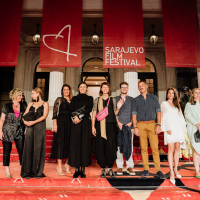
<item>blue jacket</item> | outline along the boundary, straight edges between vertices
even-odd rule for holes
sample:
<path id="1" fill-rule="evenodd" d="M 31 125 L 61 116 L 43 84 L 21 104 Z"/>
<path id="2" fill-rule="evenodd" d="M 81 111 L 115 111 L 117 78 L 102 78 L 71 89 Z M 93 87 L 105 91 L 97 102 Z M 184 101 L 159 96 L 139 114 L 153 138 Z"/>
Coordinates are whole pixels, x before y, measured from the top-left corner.
<path id="1" fill-rule="evenodd" d="M 124 155 L 126 160 L 130 160 L 129 159 L 132 153 L 132 135 L 131 128 L 127 126 L 123 125 L 122 129 L 121 131 L 118 127 L 118 134 L 117 138 L 118 146 L 120 146 L 120 152 L 125 154 Z"/>

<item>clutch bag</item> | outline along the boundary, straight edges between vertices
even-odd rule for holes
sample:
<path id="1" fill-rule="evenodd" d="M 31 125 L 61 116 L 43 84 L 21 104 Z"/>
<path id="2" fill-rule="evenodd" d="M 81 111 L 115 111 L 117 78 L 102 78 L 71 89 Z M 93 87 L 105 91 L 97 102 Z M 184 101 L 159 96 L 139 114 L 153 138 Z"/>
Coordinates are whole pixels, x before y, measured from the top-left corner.
<path id="1" fill-rule="evenodd" d="M 199 130 L 197 130 L 194 135 L 195 142 L 198 143 L 200 142 L 200 134 Z"/>
<path id="2" fill-rule="evenodd" d="M 72 117 L 78 116 L 82 114 L 85 110 L 85 106 L 84 106 L 79 109 L 71 113 Z"/>
<path id="3" fill-rule="evenodd" d="M 23 118 L 25 121 L 34 121 L 36 119 L 36 115 L 34 111 L 30 111 L 24 115 Z"/>

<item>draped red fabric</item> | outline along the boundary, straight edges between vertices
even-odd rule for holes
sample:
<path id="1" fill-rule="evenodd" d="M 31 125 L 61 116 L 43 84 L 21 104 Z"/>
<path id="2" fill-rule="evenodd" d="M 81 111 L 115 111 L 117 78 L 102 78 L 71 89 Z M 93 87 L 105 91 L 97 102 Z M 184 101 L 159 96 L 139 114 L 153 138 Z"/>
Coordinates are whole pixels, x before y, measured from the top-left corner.
<path id="1" fill-rule="evenodd" d="M 197 44 L 198 42 L 197 19 L 197 5 L 196 0 L 189 0 L 191 1 L 185 0 L 162 0 L 163 25 L 164 35 L 165 50 L 166 60 L 166 67 L 200 67 L 198 60 Z"/>
<path id="2" fill-rule="evenodd" d="M 71 1 L 61 0 L 44 0 L 43 9 L 43 15 L 42 26 L 41 39 L 40 54 L 39 67 L 43 68 L 46 67 L 81 67 L 81 55 L 82 33 L 82 0 Z"/>
<path id="3" fill-rule="evenodd" d="M 21 22 L 22 8 L 23 0 L 1 0 L 0 3 L 0 36 L 1 40 L 0 45 L 0 66 L 7 67 L 5 66 L 10 67 L 9 66 L 13 67 L 17 66 L 18 58 L 19 44 L 20 38 Z"/>
<path id="4" fill-rule="evenodd" d="M 145 66 L 144 38 L 143 20 L 142 0 L 104 0 L 103 3 L 103 60 L 103 64 L 104 68 L 144 68 Z"/>

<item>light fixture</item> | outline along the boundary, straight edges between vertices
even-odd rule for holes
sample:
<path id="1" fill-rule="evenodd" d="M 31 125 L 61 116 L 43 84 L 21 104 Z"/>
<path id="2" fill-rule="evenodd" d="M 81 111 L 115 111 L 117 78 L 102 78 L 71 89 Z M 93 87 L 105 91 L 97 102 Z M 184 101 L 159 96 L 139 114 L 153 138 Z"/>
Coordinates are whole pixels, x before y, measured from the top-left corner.
<path id="1" fill-rule="evenodd" d="M 152 33 L 149 38 L 151 43 L 154 45 L 156 45 L 158 38 L 159 35 L 154 32 L 154 26 L 156 25 L 152 25 L 153 32 Z"/>
<path id="2" fill-rule="evenodd" d="M 94 67 L 97 68 L 99 67 Z"/>
<path id="3" fill-rule="evenodd" d="M 94 32 L 91 36 L 92 41 L 95 46 L 98 42 L 100 37 L 96 32 L 96 24 L 94 24 Z"/>
<path id="4" fill-rule="evenodd" d="M 41 36 L 38 30 L 38 29 L 40 25 L 38 23 L 37 26 L 37 30 L 33 36 L 33 42 L 34 40 L 35 44 L 39 44 L 41 40 Z"/>

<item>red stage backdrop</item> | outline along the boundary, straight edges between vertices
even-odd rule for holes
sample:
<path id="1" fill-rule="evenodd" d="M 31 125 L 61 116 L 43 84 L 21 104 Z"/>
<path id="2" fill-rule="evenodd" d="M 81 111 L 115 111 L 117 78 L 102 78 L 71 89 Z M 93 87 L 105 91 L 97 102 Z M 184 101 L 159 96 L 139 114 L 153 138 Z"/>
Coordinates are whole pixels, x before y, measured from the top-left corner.
<path id="1" fill-rule="evenodd" d="M 143 19 L 142 0 L 104 0 L 103 3 L 103 52 L 104 68 L 144 68 L 145 66 L 144 36 L 143 25 Z"/>
<path id="2" fill-rule="evenodd" d="M 18 56 L 19 44 L 20 38 L 21 22 L 22 8 L 23 0 L 1 0 L 0 5 L 0 29 L 1 27 L 0 34 L 1 41 L 0 44 L 0 66 L 17 66 Z"/>
<path id="3" fill-rule="evenodd" d="M 166 58 L 166 67 L 200 67 L 198 63 L 197 48 L 198 39 L 197 30 L 197 5 L 196 0 L 162 0 L 163 25 L 164 33 L 165 52 Z"/>
<path id="4" fill-rule="evenodd" d="M 44 0 L 43 9 L 43 15 L 42 28 L 41 39 L 40 56 L 39 67 L 81 67 L 81 54 L 82 32 L 82 0 L 69 1 L 67 0 Z"/>

